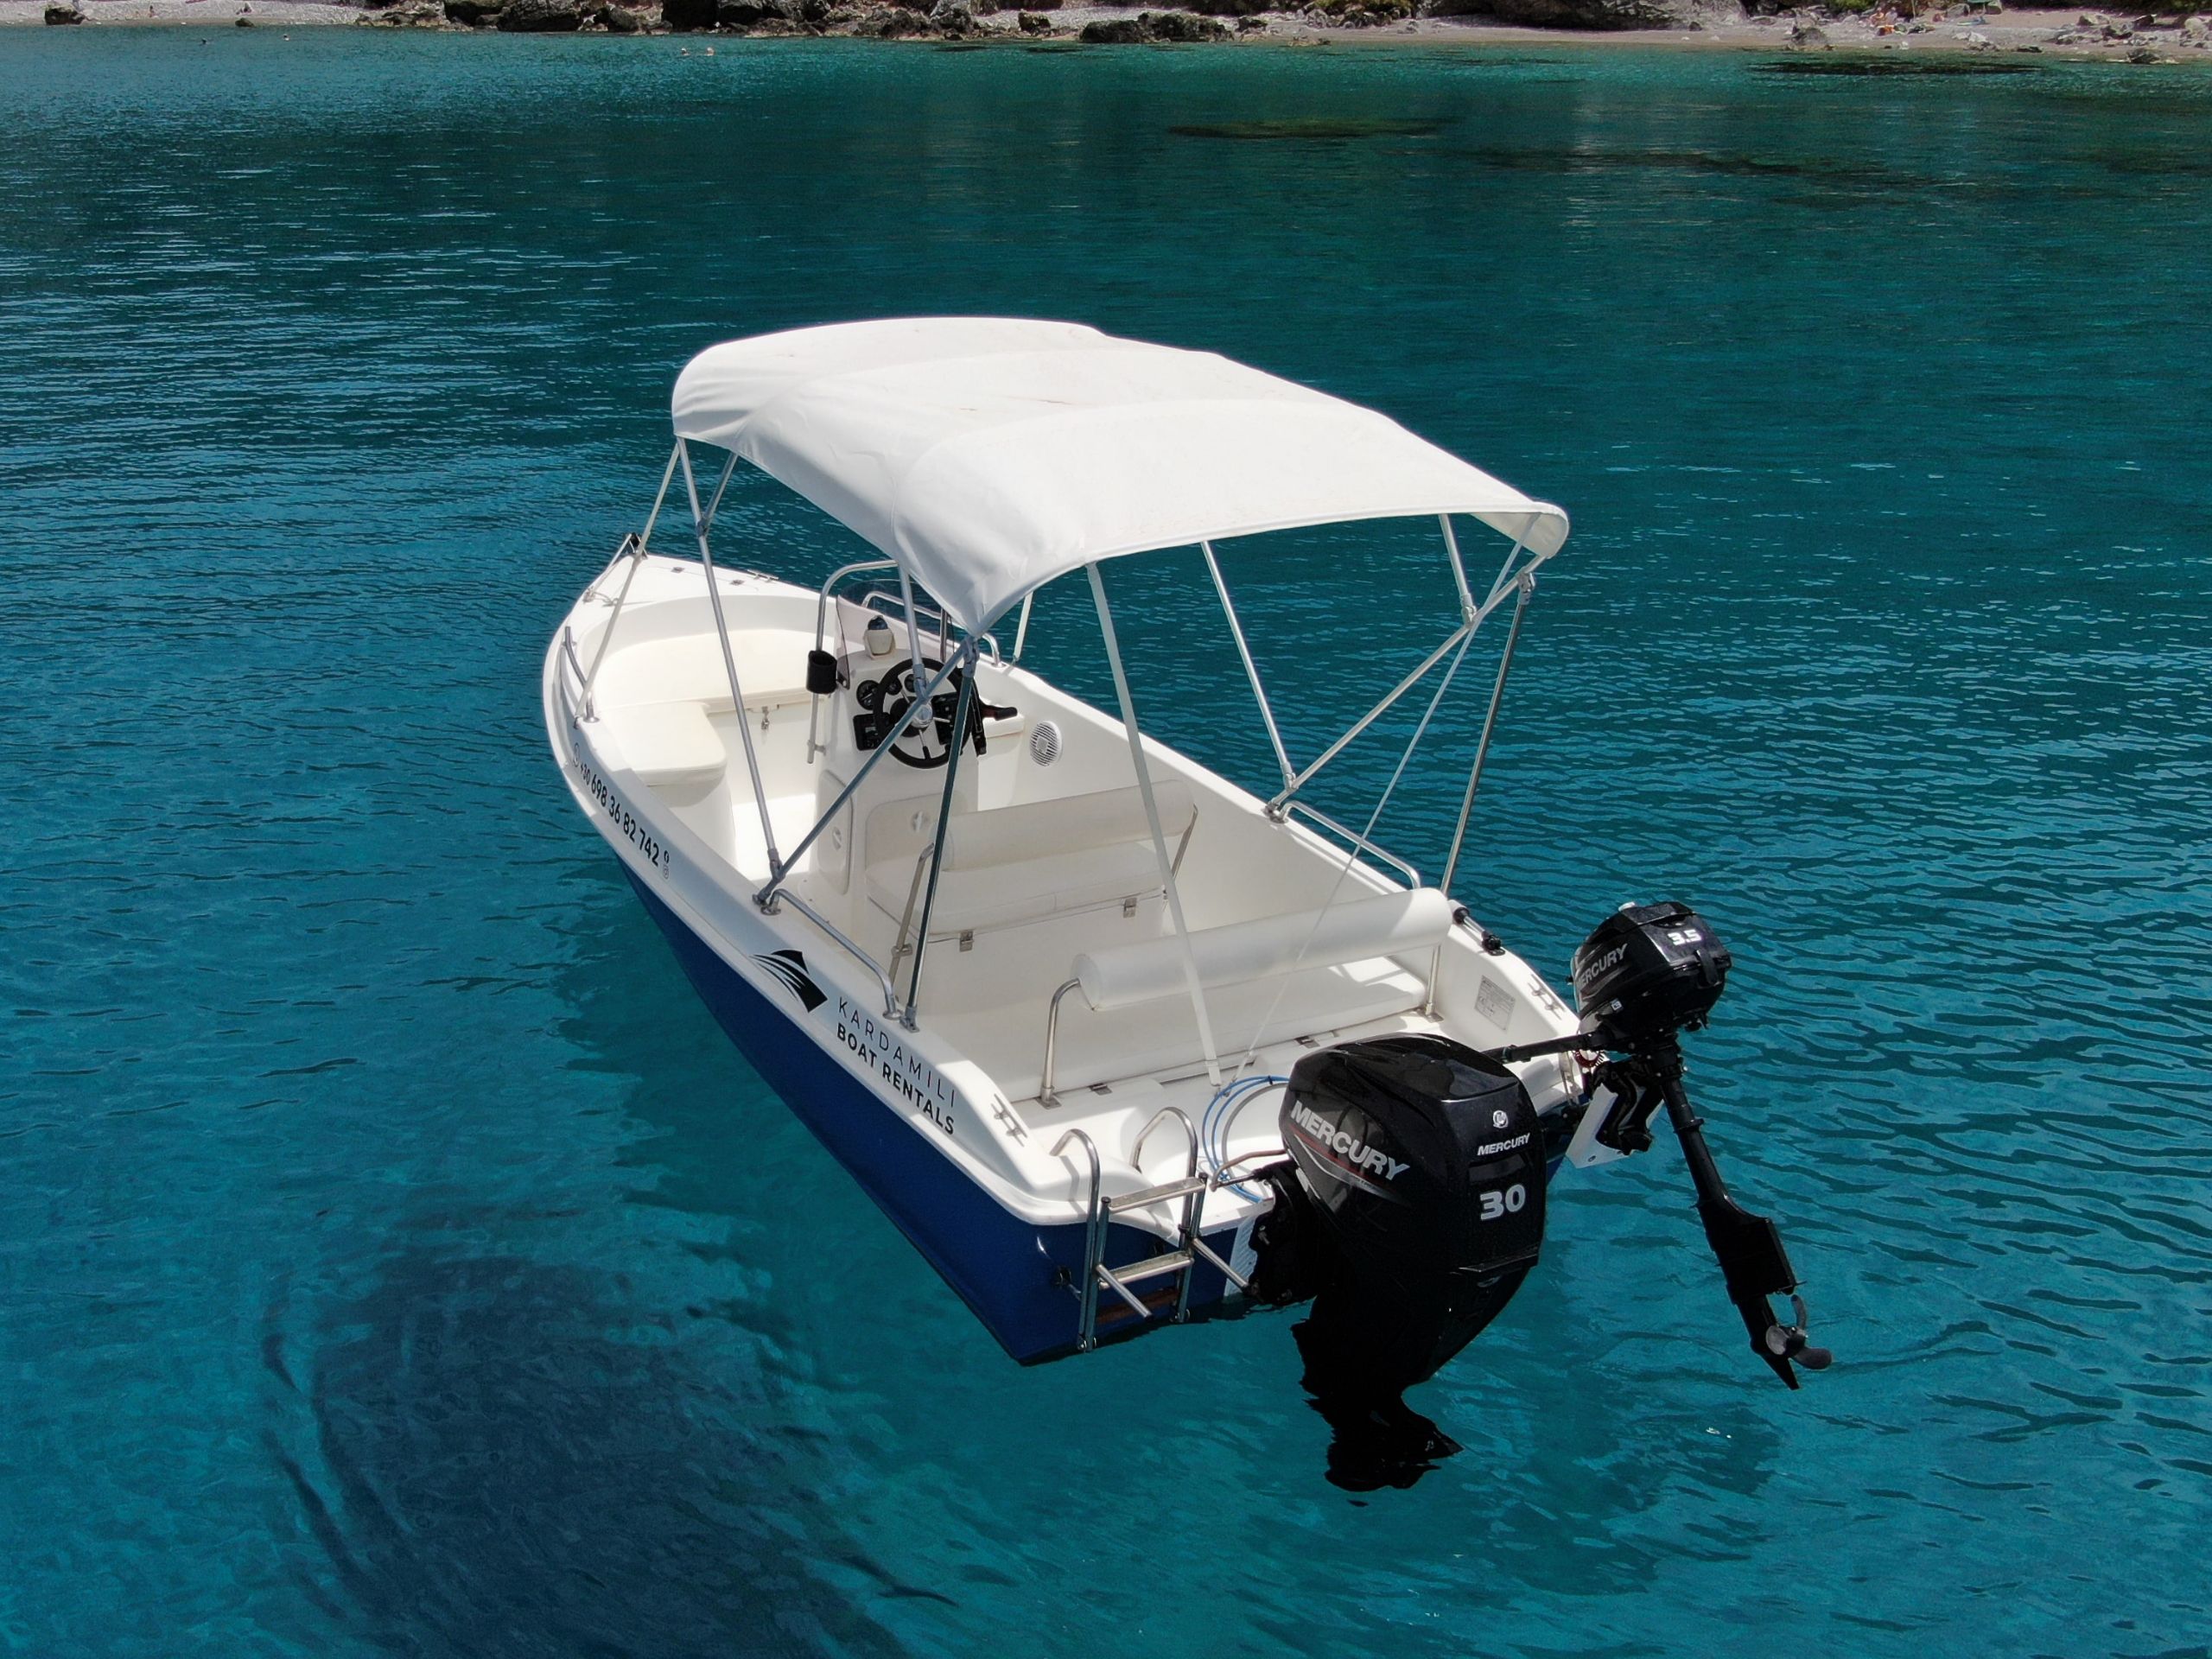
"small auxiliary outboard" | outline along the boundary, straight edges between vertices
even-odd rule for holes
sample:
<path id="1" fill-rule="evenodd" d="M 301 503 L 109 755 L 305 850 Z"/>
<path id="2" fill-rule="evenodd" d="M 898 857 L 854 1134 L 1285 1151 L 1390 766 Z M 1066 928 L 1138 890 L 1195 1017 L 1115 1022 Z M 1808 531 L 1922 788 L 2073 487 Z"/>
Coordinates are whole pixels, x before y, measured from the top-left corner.
<path id="1" fill-rule="evenodd" d="M 1611 1103 L 1594 1134 L 1598 1143 L 1623 1154 L 1649 1149 L 1649 1121 L 1663 1103 L 1688 1163 L 1703 1228 L 1756 1352 L 1792 1389 L 1800 1386 L 1792 1363 L 1816 1371 L 1833 1363 L 1830 1351 L 1808 1344 L 1806 1308 L 1778 1231 L 1770 1219 L 1745 1211 L 1728 1193 L 1687 1094 L 1679 1034 L 1701 1028 L 1725 986 L 1732 956 L 1700 916 L 1683 904 L 1670 901 L 1623 908 L 1601 924 L 1576 951 L 1570 969 L 1585 1030 L 1572 1038 L 1493 1051 L 1497 1060 L 1517 1060 L 1567 1050 L 1608 1049 L 1617 1056 L 1591 1069 L 1589 1093 L 1609 1092 Z M 1769 1296 L 1789 1294 L 1796 1319 L 1786 1325 L 1773 1313 Z"/>

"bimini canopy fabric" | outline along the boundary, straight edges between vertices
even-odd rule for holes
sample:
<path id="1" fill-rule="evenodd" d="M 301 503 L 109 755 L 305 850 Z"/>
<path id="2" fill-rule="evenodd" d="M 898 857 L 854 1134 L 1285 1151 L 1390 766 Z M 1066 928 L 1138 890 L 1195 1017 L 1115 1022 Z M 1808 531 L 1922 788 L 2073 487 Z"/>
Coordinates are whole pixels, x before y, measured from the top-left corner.
<path id="1" fill-rule="evenodd" d="M 913 318 L 817 327 L 728 342 L 702 352 L 679 375 L 671 401 L 677 436 L 733 450 L 838 519 L 901 565 L 967 630 L 982 630 L 1033 588 L 1094 560 L 1277 529 L 1380 518 L 1467 513 L 1546 556 L 1565 541 L 1567 517 L 1417 437 L 1380 414 L 1211 354 L 1128 340 L 1070 322 L 980 318 Z"/>

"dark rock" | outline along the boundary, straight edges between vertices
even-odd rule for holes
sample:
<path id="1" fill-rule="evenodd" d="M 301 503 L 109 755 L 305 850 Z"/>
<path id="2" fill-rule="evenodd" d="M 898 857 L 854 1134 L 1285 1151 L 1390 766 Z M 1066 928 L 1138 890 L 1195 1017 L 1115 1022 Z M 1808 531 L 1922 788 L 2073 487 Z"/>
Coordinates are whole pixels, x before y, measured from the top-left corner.
<path id="1" fill-rule="evenodd" d="M 1228 38 L 1230 30 L 1217 20 L 1185 12 L 1142 12 L 1135 19 L 1101 20 L 1084 26 L 1078 37 L 1082 41 L 1097 44 L 1128 44 L 1211 41 Z"/>
<path id="2" fill-rule="evenodd" d="M 255 26 L 253 18 L 242 12 L 234 18 L 234 26 L 241 28 L 251 28 Z"/>
<path id="3" fill-rule="evenodd" d="M 472 27 L 486 26 L 496 21 L 498 14 L 507 0 L 444 0 L 443 11 L 447 18 L 455 22 Z"/>
<path id="4" fill-rule="evenodd" d="M 617 4 L 607 4 L 599 12 L 599 18 L 608 32 L 626 35 L 648 33 L 652 22 L 651 15 L 645 10 Z"/>
<path id="5" fill-rule="evenodd" d="M 73 3 L 48 4 L 44 10 L 43 19 L 45 24 L 57 26 L 82 24 L 86 20 L 84 13 Z"/>
<path id="6" fill-rule="evenodd" d="M 662 11 L 663 21 L 671 29 L 689 31 L 709 29 L 715 25 L 717 9 L 716 0 L 663 0 Z"/>
<path id="7" fill-rule="evenodd" d="M 1281 0 L 1186 0 L 1186 8 L 1190 12 L 1213 16 L 1239 18 L 1279 9 Z"/>
<path id="8" fill-rule="evenodd" d="M 501 32 L 573 32 L 579 28 L 583 19 L 582 0 L 509 0 L 499 11 L 496 26 Z"/>
<path id="9" fill-rule="evenodd" d="M 1332 23 L 1351 28 L 1376 27 L 1406 21 L 1416 14 L 1415 0 L 1322 0 L 1315 9 Z"/>
<path id="10" fill-rule="evenodd" d="M 1230 29 L 1214 18 L 1199 16 L 1187 11 L 1141 12 L 1137 21 L 1149 30 L 1149 38 L 1161 41 L 1190 42 L 1212 41 L 1229 38 Z"/>
<path id="11" fill-rule="evenodd" d="M 929 14 L 928 22 L 946 38 L 954 40 L 969 38 L 982 32 L 973 9 L 967 0 L 938 0 Z"/>
<path id="12" fill-rule="evenodd" d="M 1800 23 L 1792 28 L 1789 37 L 1791 45 L 1804 48 L 1828 48 L 1832 44 L 1829 36 L 1817 24 Z"/>
<path id="13" fill-rule="evenodd" d="M 1586 29 L 1599 31 L 1681 28 L 1694 21 L 1700 6 L 1695 0 L 1484 0 L 1479 9 L 1503 22 L 1524 26 Z"/>
<path id="14" fill-rule="evenodd" d="M 1025 11 L 1039 12 L 1048 12 L 1060 10 L 1064 0 L 1028 0 L 1028 3 L 1020 8 Z"/>
<path id="15" fill-rule="evenodd" d="M 1017 22 L 1020 32 L 1025 35 L 1039 35 L 1046 34 L 1051 27 L 1050 20 L 1040 13 L 1025 10 L 1018 14 Z"/>

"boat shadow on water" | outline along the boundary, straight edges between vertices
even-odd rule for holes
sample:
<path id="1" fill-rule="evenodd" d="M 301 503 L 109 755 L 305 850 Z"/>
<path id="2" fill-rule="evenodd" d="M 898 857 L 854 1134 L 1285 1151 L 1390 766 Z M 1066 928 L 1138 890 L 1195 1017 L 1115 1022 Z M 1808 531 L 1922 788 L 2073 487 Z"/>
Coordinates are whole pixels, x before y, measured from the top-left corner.
<path id="1" fill-rule="evenodd" d="M 868 1560 L 830 1511 L 830 1458 L 817 1433 L 792 1421 L 766 1359 L 733 1365 L 722 1343 L 712 1368 L 697 1365 L 646 1311 L 620 1305 L 603 1274 L 506 1255 L 471 1255 L 461 1236 L 502 1217 L 461 1217 L 442 1250 L 429 1241 L 390 1256 L 363 1294 L 322 1308 L 296 1378 L 276 1334 L 264 1340 L 272 1405 L 265 1440 L 294 1497 L 276 1530 L 298 1541 L 289 1572 L 301 1593 L 337 1625 L 392 1652 L 473 1656 L 649 1651 L 662 1656 L 821 1651 L 888 1655 L 900 1646 L 864 1609 L 872 1596 L 915 1594 Z"/>

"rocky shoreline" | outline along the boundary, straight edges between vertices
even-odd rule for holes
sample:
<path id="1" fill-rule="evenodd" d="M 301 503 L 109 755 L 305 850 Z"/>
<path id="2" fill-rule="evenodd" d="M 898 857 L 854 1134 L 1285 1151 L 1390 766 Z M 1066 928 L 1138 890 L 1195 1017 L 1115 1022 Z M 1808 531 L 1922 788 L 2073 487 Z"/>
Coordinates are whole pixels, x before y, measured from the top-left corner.
<path id="1" fill-rule="evenodd" d="M 1883 52 L 1936 48 L 1969 53 L 2012 52 L 2123 60 L 2140 64 L 2212 59 L 2212 17 L 2190 12 L 2121 13 L 2008 10 L 1998 0 L 1877 4 L 1862 0 L 1788 7 L 1770 0 L 1185 0 L 1178 6 L 1056 0 L 0 0 L 0 24 L 293 27 L 344 25 L 386 29 L 742 37 L 848 37 L 982 43 L 995 40 L 1128 45 L 1269 41 L 1303 45 L 1360 38 L 1506 45 L 1578 41 Z"/>

